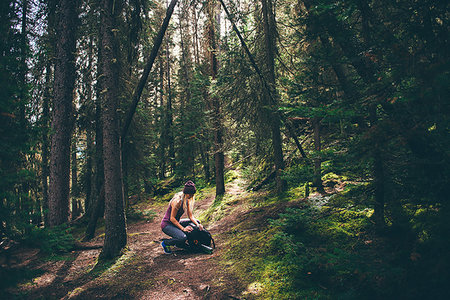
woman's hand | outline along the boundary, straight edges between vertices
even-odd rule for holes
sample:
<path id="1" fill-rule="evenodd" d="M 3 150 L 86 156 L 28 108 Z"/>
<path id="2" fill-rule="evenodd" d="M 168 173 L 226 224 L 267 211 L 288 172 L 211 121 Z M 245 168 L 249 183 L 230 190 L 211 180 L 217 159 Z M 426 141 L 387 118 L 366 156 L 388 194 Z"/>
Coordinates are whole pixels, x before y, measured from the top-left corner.
<path id="1" fill-rule="evenodd" d="M 205 230 L 204 229 L 203 225 L 201 224 L 199 224 L 198 227 L 200 230 L 201 231 Z"/>
<path id="2" fill-rule="evenodd" d="M 192 226 L 188 225 L 189 226 L 184 227 L 183 231 L 186 232 L 190 233 L 190 232 L 194 231 L 193 230 Z"/>

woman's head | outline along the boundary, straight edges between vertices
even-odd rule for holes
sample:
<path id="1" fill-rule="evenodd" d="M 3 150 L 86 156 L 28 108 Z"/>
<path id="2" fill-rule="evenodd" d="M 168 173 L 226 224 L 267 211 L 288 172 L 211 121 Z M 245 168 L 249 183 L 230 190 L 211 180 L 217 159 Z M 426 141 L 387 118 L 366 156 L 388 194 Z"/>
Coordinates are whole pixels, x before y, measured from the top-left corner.
<path id="1" fill-rule="evenodd" d="M 185 183 L 183 191 L 184 194 L 191 195 L 191 198 L 196 192 L 196 188 L 194 183 L 190 180 Z"/>
<path id="2" fill-rule="evenodd" d="M 186 211 L 189 209 L 192 209 L 194 205 L 194 194 L 196 193 L 196 189 L 195 184 L 191 181 L 190 180 L 186 182 L 183 190 L 184 198 L 188 201 L 183 201 L 183 206 Z"/>

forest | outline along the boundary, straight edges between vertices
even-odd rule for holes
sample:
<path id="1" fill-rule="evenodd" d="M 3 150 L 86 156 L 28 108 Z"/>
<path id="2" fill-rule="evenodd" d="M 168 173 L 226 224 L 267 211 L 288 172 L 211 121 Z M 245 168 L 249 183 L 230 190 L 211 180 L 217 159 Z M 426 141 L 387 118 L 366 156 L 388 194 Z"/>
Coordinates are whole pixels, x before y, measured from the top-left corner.
<path id="1" fill-rule="evenodd" d="M 0 299 L 450 299 L 450 203 L 446 188 L 450 182 L 450 85 L 449 2 L 436 0 L 164 0 L 1 0 L 0 13 Z M 194 213 L 216 239 L 217 247 L 211 255 L 178 251 L 173 255 L 164 255 L 158 242 L 164 237 L 159 224 L 169 201 L 191 179 L 198 189 Z"/>

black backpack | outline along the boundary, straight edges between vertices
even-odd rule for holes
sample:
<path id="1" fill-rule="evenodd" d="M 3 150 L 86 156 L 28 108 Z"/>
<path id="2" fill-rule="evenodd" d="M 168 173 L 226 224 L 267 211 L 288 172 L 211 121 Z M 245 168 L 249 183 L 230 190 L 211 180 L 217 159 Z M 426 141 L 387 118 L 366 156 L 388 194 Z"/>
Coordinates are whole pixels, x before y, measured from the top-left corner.
<path id="1" fill-rule="evenodd" d="M 188 244 L 191 250 L 195 252 L 201 252 L 212 253 L 213 249 L 215 249 L 215 244 L 214 239 L 213 239 L 211 234 L 206 229 L 200 230 L 197 226 L 192 223 L 188 224 L 194 229 L 189 233 L 186 233 L 188 241 Z"/>

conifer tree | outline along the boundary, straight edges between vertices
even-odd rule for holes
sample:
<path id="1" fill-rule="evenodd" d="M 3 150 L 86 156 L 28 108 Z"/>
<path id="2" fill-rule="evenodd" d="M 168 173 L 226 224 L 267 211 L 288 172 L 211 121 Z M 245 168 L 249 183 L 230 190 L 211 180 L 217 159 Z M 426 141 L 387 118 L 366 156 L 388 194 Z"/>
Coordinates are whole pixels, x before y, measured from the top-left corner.
<path id="1" fill-rule="evenodd" d="M 102 0 L 102 27 L 101 31 L 102 39 L 102 66 L 104 79 L 102 81 L 105 93 L 103 100 L 103 112 L 102 116 L 103 128 L 103 149 L 104 165 L 105 187 L 105 239 L 100 258 L 109 259 L 116 257 L 127 244 L 126 224 L 124 206 L 124 198 L 122 177 L 121 154 L 119 120 L 117 110 L 119 106 L 119 72 L 120 61 L 119 48 L 117 34 L 118 17 L 122 9 L 122 4 L 120 1 L 108 0 Z"/>
<path id="2" fill-rule="evenodd" d="M 214 149 L 215 171 L 216 193 L 217 196 L 225 193 L 224 168 L 224 135 L 222 107 L 220 98 L 215 95 L 211 95 L 210 98 L 213 114 L 212 119 L 214 134 Z M 207 29 L 209 65 L 211 79 L 215 80 L 218 73 L 218 60 L 217 55 L 218 51 L 217 38 L 217 26 L 215 21 L 217 5 L 216 6 L 216 1 L 209 1 L 207 5 L 208 17 Z"/>
<path id="3" fill-rule="evenodd" d="M 77 15 L 77 1 L 73 0 L 60 0 L 57 6 L 56 37 L 54 83 L 54 94 L 52 116 L 52 140 L 50 158 L 49 203 L 49 225 L 53 226 L 62 224 L 68 221 L 69 215 L 69 187 L 70 157 L 70 143 L 73 124 L 73 97 L 75 81 L 75 62 Z"/>

